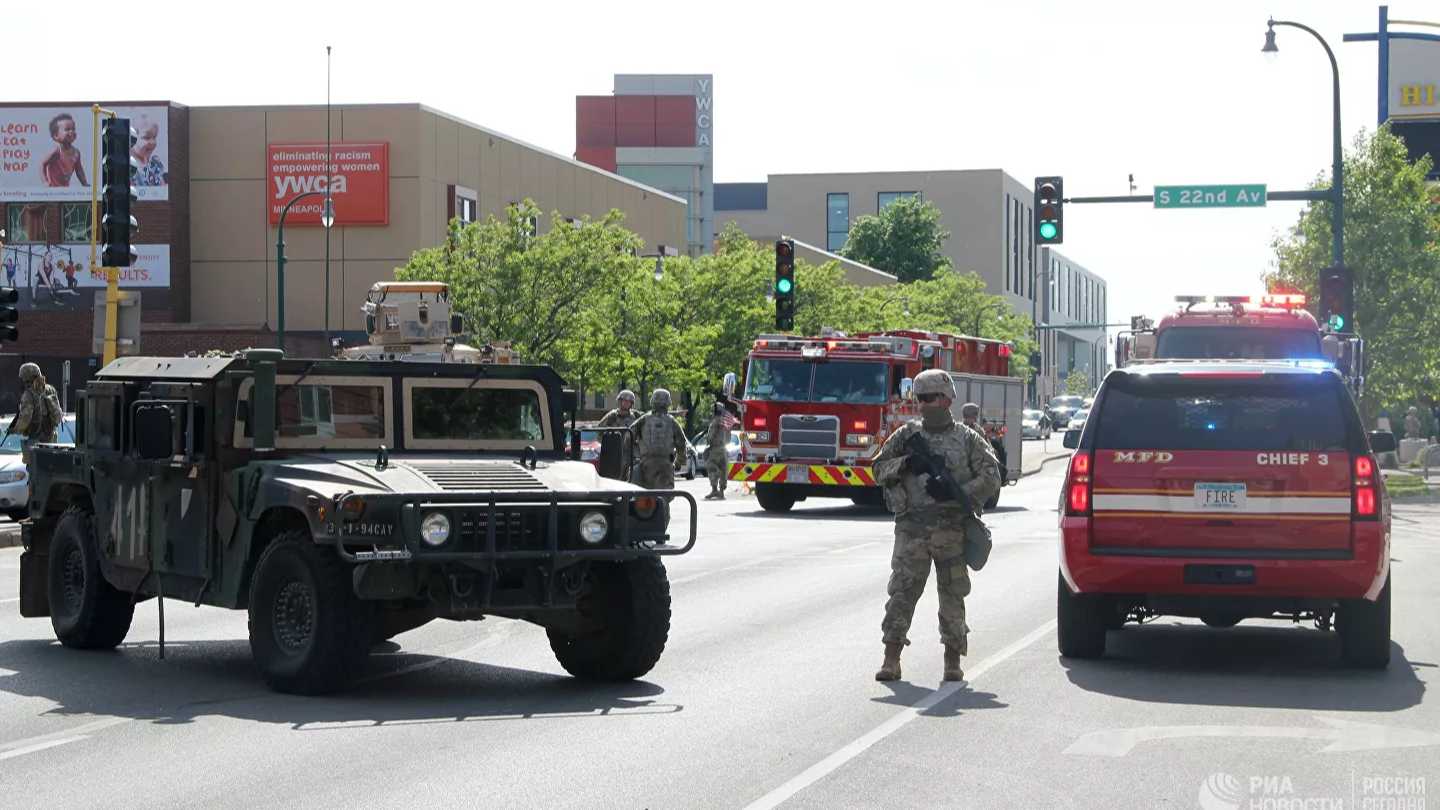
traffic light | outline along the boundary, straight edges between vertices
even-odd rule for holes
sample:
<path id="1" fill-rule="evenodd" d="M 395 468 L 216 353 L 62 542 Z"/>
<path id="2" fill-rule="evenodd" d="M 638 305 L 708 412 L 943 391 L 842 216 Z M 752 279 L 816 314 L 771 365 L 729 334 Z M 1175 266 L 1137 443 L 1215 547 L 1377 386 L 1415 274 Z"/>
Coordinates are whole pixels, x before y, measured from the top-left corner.
<path id="1" fill-rule="evenodd" d="M 1063 242 L 1063 179 L 1059 176 L 1035 178 L 1034 191 L 1034 216 L 1036 245 L 1059 244 Z"/>
<path id="2" fill-rule="evenodd" d="M 18 303 L 19 293 L 18 289 L 9 287 L 0 287 L 0 342 L 18 340 L 18 308 L 14 305 Z"/>
<path id="3" fill-rule="evenodd" d="M 781 331 L 788 331 L 794 328 L 796 282 L 794 258 L 794 241 L 789 239 L 779 239 L 775 244 L 776 263 L 774 293 L 776 328 Z"/>
<path id="4" fill-rule="evenodd" d="M 130 212 L 137 198 L 132 183 L 139 167 L 130 154 L 137 139 L 127 118 L 108 118 L 102 124 L 102 178 L 101 221 L 102 265 L 106 267 L 129 267 L 134 263 L 136 255 L 131 244 L 133 231 L 138 230 L 138 223 Z"/>
<path id="5" fill-rule="evenodd" d="M 1321 270 L 1319 280 L 1321 325 L 1336 333 L 1354 332 L 1353 278 L 1348 268 L 1341 266 L 1331 266 Z"/>

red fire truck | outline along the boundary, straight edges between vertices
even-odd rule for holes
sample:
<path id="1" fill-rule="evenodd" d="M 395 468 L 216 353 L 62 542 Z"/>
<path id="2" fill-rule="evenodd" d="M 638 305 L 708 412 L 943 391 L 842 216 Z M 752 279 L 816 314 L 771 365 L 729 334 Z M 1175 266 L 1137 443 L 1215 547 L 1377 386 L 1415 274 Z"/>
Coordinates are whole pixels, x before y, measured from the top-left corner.
<path id="1" fill-rule="evenodd" d="M 846 335 L 827 330 L 820 336 L 761 335 L 754 343 L 748 358 L 742 401 L 742 448 L 739 461 L 730 464 L 729 480 L 752 483 L 762 509 L 781 513 L 809 497 L 849 498 L 857 504 L 878 505 L 884 501 L 871 469 L 872 459 L 890 432 L 918 414 L 918 405 L 908 397 L 911 380 L 922 370 L 936 368 L 949 371 L 957 387 L 956 416 L 962 403 L 975 402 L 981 406 L 981 419 L 1002 463 L 1004 482 L 1017 483 L 1021 469 L 1023 382 L 1008 375 L 1012 345 L 999 341 L 913 330 Z"/>
<path id="2" fill-rule="evenodd" d="M 1313 315 L 1305 309 L 1306 296 L 1295 293 L 1276 293 L 1259 296 L 1176 296 L 1176 301 L 1183 306 L 1163 317 L 1157 326 L 1144 318 L 1132 318 L 1132 330 L 1118 335 L 1116 349 L 1116 365 L 1122 367 L 1137 361 L 1176 359 L 1297 359 L 1331 363 L 1339 369 L 1358 396 L 1363 386 L 1363 340 L 1352 334 L 1332 332 L 1321 328 Z"/>

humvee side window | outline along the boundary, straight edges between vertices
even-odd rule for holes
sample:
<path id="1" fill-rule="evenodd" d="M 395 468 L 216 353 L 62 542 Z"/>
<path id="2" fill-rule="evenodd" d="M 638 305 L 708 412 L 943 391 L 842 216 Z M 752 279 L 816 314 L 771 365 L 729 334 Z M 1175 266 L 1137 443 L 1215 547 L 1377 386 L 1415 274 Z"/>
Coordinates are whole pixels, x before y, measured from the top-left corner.
<path id="1" fill-rule="evenodd" d="M 543 388 L 534 382 L 515 380 L 487 380 L 473 386 L 467 380 L 407 380 L 404 385 L 410 403 L 406 411 L 407 439 L 406 446 L 417 449 L 438 449 L 451 448 L 508 450 L 521 449 L 528 445 L 543 446 L 548 435 L 548 409 Z"/>
<path id="2" fill-rule="evenodd" d="M 88 447 L 92 449 L 114 450 L 118 449 L 118 411 L 116 398 L 111 396 L 91 394 L 88 398 L 84 412 L 84 418 L 88 421 L 84 433 Z"/>

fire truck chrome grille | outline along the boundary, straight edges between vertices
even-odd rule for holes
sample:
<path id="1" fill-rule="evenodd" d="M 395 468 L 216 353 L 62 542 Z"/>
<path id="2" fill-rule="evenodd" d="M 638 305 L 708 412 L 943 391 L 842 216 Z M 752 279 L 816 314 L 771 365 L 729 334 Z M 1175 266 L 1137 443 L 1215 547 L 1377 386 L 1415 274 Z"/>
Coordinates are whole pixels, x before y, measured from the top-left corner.
<path id="1" fill-rule="evenodd" d="M 779 429 L 779 453 L 782 458 L 804 458 L 830 460 L 838 457 L 840 424 L 838 417 L 823 415 L 791 415 L 781 415 Z"/>

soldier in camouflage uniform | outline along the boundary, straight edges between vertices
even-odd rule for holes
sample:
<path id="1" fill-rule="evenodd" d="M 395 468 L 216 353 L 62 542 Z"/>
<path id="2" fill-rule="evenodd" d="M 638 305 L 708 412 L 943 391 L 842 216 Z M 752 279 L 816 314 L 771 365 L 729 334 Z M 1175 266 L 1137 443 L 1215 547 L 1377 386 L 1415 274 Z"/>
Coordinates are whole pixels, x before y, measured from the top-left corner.
<path id="1" fill-rule="evenodd" d="M 51 443 L 56 441 L 63 415 L 56 390 L 47 383 L 36 363 L 25 363 L 20 368 L 19 373 L 22 389 L 19 411 L 8 431 L 22 436 L 22 462 L 28 466 L 31 456 L 31 445 L 38 443 Z"/>
<path id="2" fill-rule="evenodd" d="M 725 500 L 725 491 L 727 486 L 728 464 L 727 448 L 730 432 L 730 420 L 723 404 L 716 402 L 713 415 L 707 430 L 706 470 L 712 490 L 705 499 Z"/>
<path id="3" fill-rule="evenodd" d="M 950 411 L 955 395 L 954 383 L 944 370 L 925 370 L 915 378 L 912 391 L 921 404 L 922 418 L 905 424 L 888 438 L 874 462 L 875 475 L 884 490 L 887 504 L 897 517 L 885 616 L 882 625 L 885 659 L 875 678 L 884 682 L 901 678 L 900 657 L 917 602 L 922 595 L 932 562 L 938 574 L 940 635 L 945 646 L 944 679 L 950 682 L 963 679 L 959 658 L 968 652 L 964 597 L 971 591 L 964 550 L 967 532 L 986 531 L 979 519 L 979 507 L 1001 487 L 997 462 L 986 439 L 954 421 Z M 903 446 L 908 437 L 919 430 L 933 453 L 944 457 L 948 471 L 969 501 L 937 500 L 937 483 L 920 471 L 920 463 Z"/>
<path id="4" fill-rule="evenodd" d="M 641 416 L 638 411 L 633 410 L 636 400 L 635 394 L 627 389 L 620 392 L 617 397 L 617 407 L 607 412 L 599 422 L 598 426 L 603 428 L 614 427 L 629 427 Z"/>
<path id="5" fill-rule="evenodd" d="M 675 484 L 674 469 L 674 458 L 685 458 L 687 443 L 681 426 L 668 412 L 672 399 L 667 389 L 659 388 L 653 392 L 651 399 L 651 411 L 638 418 L 630 427 L 639 457 L 632 481 L 640 486 L 652 489 L 673 489 Z"/>

